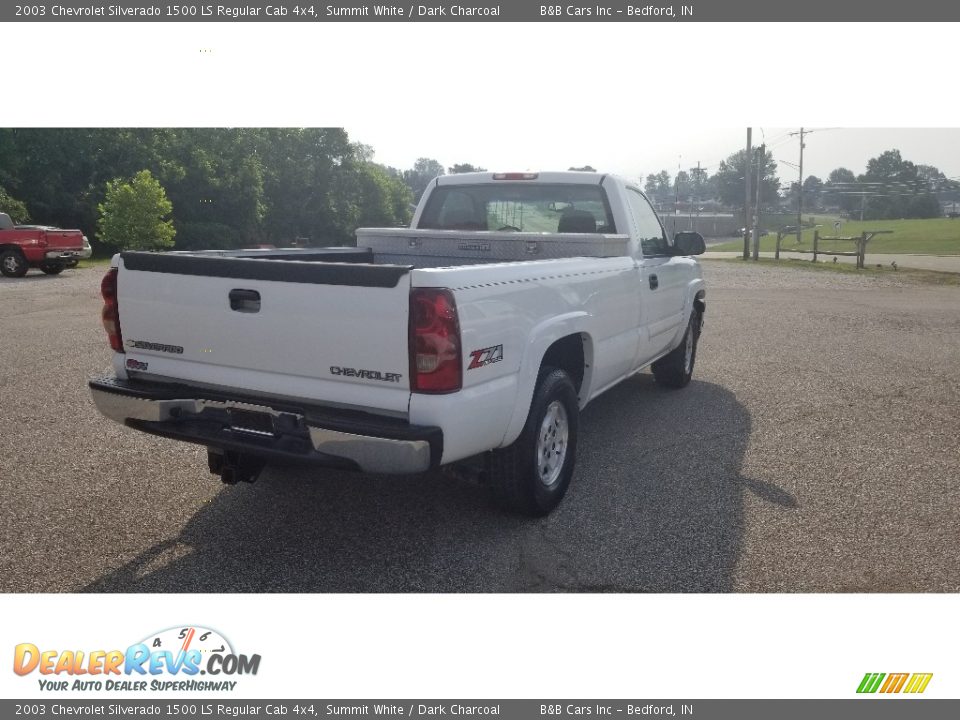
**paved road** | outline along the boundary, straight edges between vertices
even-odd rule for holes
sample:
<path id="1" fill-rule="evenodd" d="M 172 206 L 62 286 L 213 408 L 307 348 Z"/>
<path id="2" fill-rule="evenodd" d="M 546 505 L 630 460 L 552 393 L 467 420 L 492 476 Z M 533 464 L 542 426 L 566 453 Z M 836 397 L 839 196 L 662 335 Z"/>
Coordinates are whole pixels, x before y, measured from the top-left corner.
<path id="1" fill-rule="evenodd" d="M 85 389 L 85 378 L 108 365 L 108 349 L 98 320 L 100 269 L 0 281 L 0 428 L 0 591 L 839 591 L 960 591 L 960 453 L 960 289 L 911 285 L 903 276 L 874 278 L 708 262 L 709 311 L 694 383 L 682 391 L 666 391 L 642 374 L 597 400 L 582 416 L 581 456 L 570 493 L 558 511 L 542 521 L 505 516 L 489 504 L 483 489 L 435 474 L 406 478 L 370 477 L 292 467 L 271 468 L 257 484 L 227 487 L 205 472 L 203 450 L 136 433 L 98 417 Z"/>
<path id="2" fill-rule="evenodd" d="M 876 265 L 888 267 L 895 261 L 900 268 L 927 270 L 943 272 L 960 273 L 960 256 L 940 255 L 896 254 L 885 254 L 867 253 L 865 260 L 867 266 L 872 267 Z M 709 251 L 704 255 L 704 259 L 716 259 L 737 258 L 742 256 L 742 252 L 716 251 Z M 819 255 L 818 262 L 832 263 L 836 257 L 837 261 L 852 264 L 856 264 L 856 258 L 851 256 L 831 256 Z M 811 261 L 813 255 L 794 252 L 782 251 L 781 258 Z M 775 254 L 771 252 L 762 252 L 758 255 L 767 258 L 773 258 Z"/>

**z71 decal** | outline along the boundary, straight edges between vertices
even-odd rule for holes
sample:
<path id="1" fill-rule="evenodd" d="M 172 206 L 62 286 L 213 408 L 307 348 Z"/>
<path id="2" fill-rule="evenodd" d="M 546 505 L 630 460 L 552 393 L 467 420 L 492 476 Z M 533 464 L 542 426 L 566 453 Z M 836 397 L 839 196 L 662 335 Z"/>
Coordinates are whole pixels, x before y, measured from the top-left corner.
<path id="1" fill-rule="evenodd" d="M 495 346 L 476 350 L 469 352 L 472 360 L 467 369 L 470 370 L 480 368 L 490 364 L 499 362 L 503 360 L 503 344 Z"/>

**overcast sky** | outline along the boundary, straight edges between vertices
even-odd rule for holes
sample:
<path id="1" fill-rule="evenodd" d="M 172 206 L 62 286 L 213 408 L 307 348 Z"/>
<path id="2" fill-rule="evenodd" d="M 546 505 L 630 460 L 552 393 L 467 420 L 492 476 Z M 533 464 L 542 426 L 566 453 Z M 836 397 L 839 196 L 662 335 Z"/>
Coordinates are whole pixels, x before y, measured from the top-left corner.
<path id="1" fill-rule="evenodd" d="M 399 135 L 394 125 L 384 123 L 381 115 L 376 124 L 347 126 L 351 138 L 374 146 L 376 162 L 403 169 L 410 168 L 418 157 L 432 157 L 448 167 L 456 163 L 469 163 L 493 170 L 559 169 L 590 164 L 599 170 L 637 177 L 665 169 L 675 176 L 678 165 L 686 170 L 700 162 L 712 175 L 721 159 L 745 146 L 746 128 L 720 128 L 708 129 L 608 127 L 596 130 L 548 125 L 514 126 L 508 129 L 478 126 L 465 127 L 455 133 L 425 126 L 408 125 Z M 831 170 L 843 166 L 858 174 L 864 171 L 868 160 L 889 149 L 898 148 L 906 160 L 938 167 L 949 177 L 960 178 L 960 129 L 813 128 L 805 141 L 804 176 L 815 175 L 825 180 Z M 799 138 L 794 134 L 799 128 L 753 128 L 754 144 L 767 140 L 777 161 L 780 180 L 791 181 L 797 178 L 796 165 L 799 159 Z"/>

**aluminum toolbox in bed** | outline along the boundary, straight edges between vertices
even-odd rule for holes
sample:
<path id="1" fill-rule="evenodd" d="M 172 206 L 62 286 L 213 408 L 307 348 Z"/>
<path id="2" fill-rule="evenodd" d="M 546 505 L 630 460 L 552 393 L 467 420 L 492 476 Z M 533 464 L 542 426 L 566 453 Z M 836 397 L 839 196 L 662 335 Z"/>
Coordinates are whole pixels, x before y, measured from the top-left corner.
<path id="1" fill-rule="evenodd" d="M 387 228 L 361 228 L 356 231 L 358 248 L 369 248 L 373 251 L 376 263 L 413 264 L 421 267 L 535 260 L 576 257 L 613 257 L 629 255 L 629 237 L 625 235 L 603 234 L 505 232 L 446 230 L 414 230 Z"/>

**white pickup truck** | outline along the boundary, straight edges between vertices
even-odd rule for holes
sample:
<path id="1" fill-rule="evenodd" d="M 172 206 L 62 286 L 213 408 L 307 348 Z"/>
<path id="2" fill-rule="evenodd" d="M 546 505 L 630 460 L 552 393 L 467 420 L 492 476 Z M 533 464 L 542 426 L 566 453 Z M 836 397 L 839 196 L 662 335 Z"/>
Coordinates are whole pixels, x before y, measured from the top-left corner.
<path id="1" fill-rule="evenodd" d="M 452 464 L 479 466 L 497 498 L 510 509 L 530 515 L 546 515 L 563 498 L 574 472 L 579 414 L 593 398 L 650 365 L 659 383 L 681 388 L 690 381 L 705 308 L 705 288 L 695 255 L 704 252 L 704 238 L 689 231 L 669 239 L 648 200 L 634 184 L 617 176 L 582 172 L 476 173 L 438 177 L 426 190 L 408 229 L 359 229 L 356 248 L 147 253 L 121 252 L 102 282 L 104 326 L 113 350 L 113 375 L 89 381 L 96 407 L 106 416 L 137 430 L 207 446 L 210 471 L 229 483 L 254 480 L 267 460 L 298 459 L 374 473 L 414 473 Z"/>

